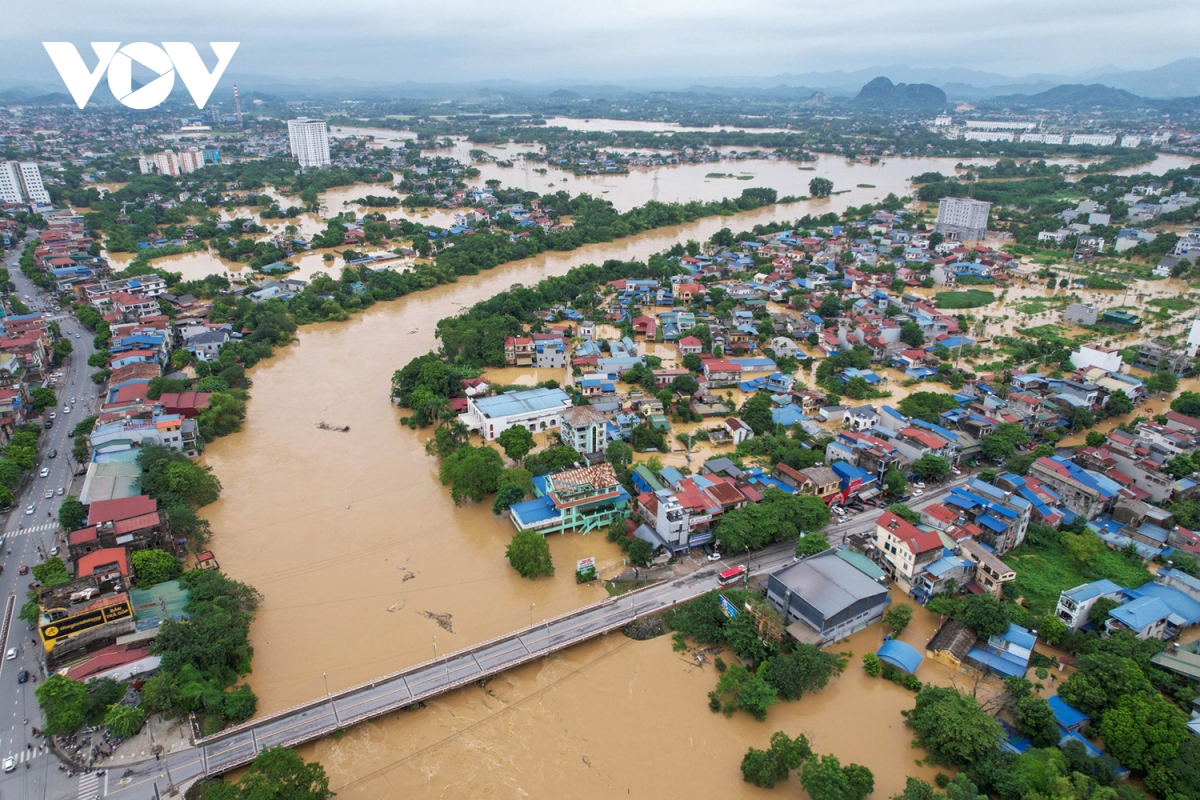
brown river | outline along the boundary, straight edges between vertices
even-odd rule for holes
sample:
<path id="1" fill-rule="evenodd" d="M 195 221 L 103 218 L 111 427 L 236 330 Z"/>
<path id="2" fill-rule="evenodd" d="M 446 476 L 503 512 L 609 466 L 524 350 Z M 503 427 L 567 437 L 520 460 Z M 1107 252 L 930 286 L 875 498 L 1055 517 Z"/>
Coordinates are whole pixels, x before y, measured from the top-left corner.
<path id="1" fill-rule="evenodd" d="M 422 450 L 429 431 L 412 432 L 396 423 L 402 413 L 388 402 L 390 375 L 410 359 L 433 348 L 436 320 L 519 283 L 529 284 L 584 263 L 647 257 L 685 239 L 705 240 L 722 226 L 742 230 L 761 222 L 837 210 L 907 191 L 909 175 L 948 166 L 946 160 L 917 159 L 871 168 L 841 164 L 812 174 L 780 162 L 749 165 L 793 170 L 797 176 L 828 175 L 843 189 L 862 173 L 875 185 L 823 200 L 762 209 L 729 218 L 714 218 L 565 253 L 549 253 L 373 308 L 347 321 L 303 327 L 297 342 L 250 371 L 254 382 L 245 430 L 211 444 L 205 456 L 225 487 L 220 501 L 204 509 L 214 529 L 213 549 L 227 573 L 258 588 L 266 598 L 251 631 L 255 654 L 250 682 L 260 697 L 260 713 L 276 711 L 605 598 L 601 585 L 575 585 L 572 566 L 579 557 L 595 556 L 605 577 L 621 571 L 620 551 L 597 534 L 550 537 L 557 576 L 533 582 L 518 578 L 503 556 L 513 528 L 484 505 L 456 508 L 436 478 L 436 462 Z M 765 747 L 772 730 L 807 733 L 817 749 L 872 768 L 880 798 L 901 790 L 907 773 L 932 777 L 932 769 L 917 767 L 899 711 L 912 704 L 912 695 L 889 683 L 864 678 L 857 658 L 880 643 L 878 626 L 858 634 L 847 646 L 857 654 L 846 673 L 822 693 L 771 710 L 767 723 L 710 714 L 704 698 L 717 680 L 712 668 L 698 669 L 672 651 L 667 637 L 637 644 L 615 634 L 435 700 L 424 710 L 394 715 L 304 748 L 304 755 L 321 759 L 342 797 L 526 797 L 665 796 L 758 795 L 740 779 L 738 764 L 747 746 Z M 920 614 L 904 637 L 920 649 L 937 623 Z M 924 680 L 947 681 L 943 668 L 928 661 L 919 672 Z M 727 194 L 765 183 L 730 181 Z M 340 434 L 316 428 L 321 421 L 351 429 Z M 155 263 L 176 270 L 168 258 Z"/>

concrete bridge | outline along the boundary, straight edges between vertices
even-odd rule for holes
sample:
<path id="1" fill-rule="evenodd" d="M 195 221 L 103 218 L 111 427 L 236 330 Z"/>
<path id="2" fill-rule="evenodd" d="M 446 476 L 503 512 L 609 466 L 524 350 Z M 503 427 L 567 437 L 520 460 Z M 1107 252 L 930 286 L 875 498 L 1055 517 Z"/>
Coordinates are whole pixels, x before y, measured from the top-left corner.
<path id="1" fill-rule="evenodd" d="M 663 610 L 696 597 L 717 586 L 716 572 L 741 562 L 722 563 L 685 577 L 657 584 L 601 602 L 345 690 L 196 740 L 202 774 L 213 776 L 249 764 L 262 749 L 281 746 L 292 747 L 426 700 L 622 627 L 637 618 Z M 790 560 L 790 551 L 772 554 L 759 554 L 753 565 L 758 572 Z"/>

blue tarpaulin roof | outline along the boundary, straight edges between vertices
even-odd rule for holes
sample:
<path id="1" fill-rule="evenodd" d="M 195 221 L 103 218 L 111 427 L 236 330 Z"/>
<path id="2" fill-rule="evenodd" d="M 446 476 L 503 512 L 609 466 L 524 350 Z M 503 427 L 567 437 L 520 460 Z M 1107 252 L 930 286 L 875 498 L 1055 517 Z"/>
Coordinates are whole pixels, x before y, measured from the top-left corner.
<path id="1" fill-rule="evenodd" d="M 910 674 L 914 673 L 924 659 L 916 649 L 905 643 L 895 639 L 885 642 L 877 652 L 877 656 L 882 660 Z"/>
<path id="2" fill-rule="evenodd" d="M 1067 729 L 1075 728 L 1090 722 L 1090 717 L 1067 703 L 1058 696 L 1051 696 L 1047 701 L 1059 725 Z"/>

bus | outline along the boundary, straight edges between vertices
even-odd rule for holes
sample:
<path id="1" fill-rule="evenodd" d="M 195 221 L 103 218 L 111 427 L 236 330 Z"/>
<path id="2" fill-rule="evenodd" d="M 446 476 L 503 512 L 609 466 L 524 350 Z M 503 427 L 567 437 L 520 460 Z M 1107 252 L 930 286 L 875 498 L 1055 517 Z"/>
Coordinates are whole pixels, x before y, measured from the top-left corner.
<path id="1" fill-rule="evenodd" d="M 718 581 L 721 586 L 728 586 L 742 580 L 746 574 L 747 570 L 745 566 L 741 565 L 721 572 L 718 577 Z"/>

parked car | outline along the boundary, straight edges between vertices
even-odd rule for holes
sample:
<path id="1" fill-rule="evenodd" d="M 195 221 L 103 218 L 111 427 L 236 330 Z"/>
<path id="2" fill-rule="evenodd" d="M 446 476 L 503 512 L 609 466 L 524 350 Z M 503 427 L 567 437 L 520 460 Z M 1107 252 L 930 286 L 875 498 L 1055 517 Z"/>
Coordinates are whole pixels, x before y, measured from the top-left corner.
<path id="1" fill-rule="evenodd" d="M 80 467 L 72 474 L 77 477 L 85 475 L 87 471 L 87 467 Z"/>
<path id="2" fill-rule="evenodd" d="M 17 657 L 17 648 L 13 647 L 8 649 L 6 653 L 5 660 L 15 660 Z"/>
<path id="3" fill-rule="evenodd" d="M 44 428 L 47 430 L 52 429 L 53 425 L 53 419 L 47 419 L 44 424 Z"/>
<path id="4" fill-rule="evenodd" d="M 718 561 L 721 560 L 722 556 L 719 552 L 713 552 L 707 556 L 707 560 L 710 562 Z"/>
<path id="5" fill-rule="evenodd" d="M 52 411 L 49 415 L 49 419 L 51 420 L 56 419 L 56 412 Z"/>
<path id="6" fill-rule="evenodd" d="M 922 489 L 926 488 L 926 484 L 925 483 L 920 481 L 915 481 L 912 485 L 917 488 Z"/>
<path id="7" fill-rule="evenodd" d="M 42 586 L 41 582 L 34 580 L 29 583 L 28 588 L 31 590 L 36 590 Z"/>
<path id="8" fill-rule="evenodd" d="M 55 556 L 59 554 L 60 550 L 59 546 L 55 546 L 51 548 L 50 553 L 51 556 Z"/>
<path id="9" fill-rule="evenodd" d="M 919 496 L 923 495 L 924 491 L 923 489 L 917 488 L 913 493 L 914 496 Z"/>

